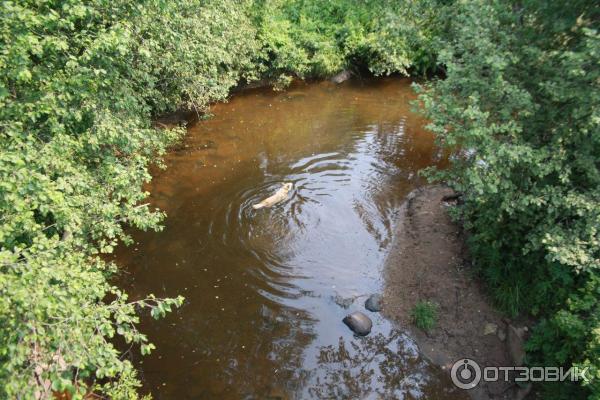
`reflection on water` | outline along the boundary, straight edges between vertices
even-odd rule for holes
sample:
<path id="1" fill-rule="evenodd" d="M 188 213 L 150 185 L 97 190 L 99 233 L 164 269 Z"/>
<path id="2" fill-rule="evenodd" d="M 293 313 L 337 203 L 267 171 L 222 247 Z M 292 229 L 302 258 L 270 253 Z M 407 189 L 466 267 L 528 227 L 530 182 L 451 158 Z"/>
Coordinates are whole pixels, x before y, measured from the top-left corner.
<path id="1" fill-rule="evenodd" d="M 404 196 L 418 184 L 418 169 L 443 162 L 430 135 L 422 130 L 423 121 L 409 111 L 413 96 L 407 80 L 389 79 L 365 83 L 351 82 L 337 87 L 329 83 L 299 84 L 283 94 L 264 90 L 249 91 L 213 108 L 214 118 L 192 125 L 184 144 L 167 156 L 168 170 L 157 173 L 149 189 L 152 203 L 168 213 L 163 233 L 134 233 L 136 244 L 118 251 L 117 260 L 125 272 L 120 283 L 135 298 L 151 292 L 161 296 L 185 295 L 186 305 L 163 321 L 143 320 L 142 328 L 159 348 L 151 356 L 134 360 L 140 367 L 145 387 L 156 399 L 373 398 L 458 398 L 447 378 L 420 358 L 413 341 L 377 314 L 368 313 L 375 323 L 371 336 L 355 338 L 341 321 L 346 312 L 363 309 L 364 295 L 381 290 L 381 268 L 392 237 L 393 223 Z M 275 192 L 286 181 L 295 185 L 286 201 L 270 209 L 253 210 L 251 206 Z M 333 299 L 357 297 L 348 309 L 341 308 Z"/>

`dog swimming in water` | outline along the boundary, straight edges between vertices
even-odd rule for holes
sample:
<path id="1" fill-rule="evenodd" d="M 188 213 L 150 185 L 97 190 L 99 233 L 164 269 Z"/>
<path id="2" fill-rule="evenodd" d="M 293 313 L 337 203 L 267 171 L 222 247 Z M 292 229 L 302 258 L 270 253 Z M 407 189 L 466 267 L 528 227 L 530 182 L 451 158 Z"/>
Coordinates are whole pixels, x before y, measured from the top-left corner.
<path id="1" fill-rule="evenodd" d="M 267 208 L 279 203 L 287 198 L 288 194 L 293 187 L 293 183 L 285 183 L 275 194 L 263 200 L 259 203 L 252 206 L 254 210 L 255 209 Z"/>

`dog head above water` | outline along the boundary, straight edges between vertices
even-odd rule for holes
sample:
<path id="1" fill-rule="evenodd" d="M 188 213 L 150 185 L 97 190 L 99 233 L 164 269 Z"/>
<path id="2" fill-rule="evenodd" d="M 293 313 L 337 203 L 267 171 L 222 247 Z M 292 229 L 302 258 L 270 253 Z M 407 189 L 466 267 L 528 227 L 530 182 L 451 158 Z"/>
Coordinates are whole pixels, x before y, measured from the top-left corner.
<path id="1" fill-rule="evenodd" d="M 282 189 L 287 192 L 288 192 L 293 189 L 293 184 L 291 183 L 285 183 L 284 185 L 283 183 Z"/>

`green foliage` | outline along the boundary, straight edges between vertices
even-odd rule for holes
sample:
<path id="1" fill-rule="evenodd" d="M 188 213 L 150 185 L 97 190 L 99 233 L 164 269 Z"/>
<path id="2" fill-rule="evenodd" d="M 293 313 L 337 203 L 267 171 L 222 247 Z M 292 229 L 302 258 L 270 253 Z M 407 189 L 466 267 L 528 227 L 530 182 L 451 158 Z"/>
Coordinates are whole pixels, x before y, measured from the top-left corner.
<path id="1" fill-rule="evenodd" d="M 380 74 L 422 72 L 435 66 L 436 37 L 444 26 L 439 18 L 445 7 L 441 1 L 259 0 L 118 0 L 24 0 L 3 2 L 0 11 L 0 237 L 0 398 L 48 398 L 55 392 L 66 392 L 76 399 L 90 392 L 113 399 L 136 399 L 139 382 L 133 369 L 113 343 L 123 342 L 136 345 L 143 355 L 155 348 L 137 328 L 141 311 L 158 318 L 182 304 L 183 298 L 158 299 L 153 296 L 130 302 L 126 294 L 108 282 L 118 268 L 104 258 L 121 242 L 131 242 L 124 228 L 159 229 L 163 214 L 143 203 L 148 194 L 141 189 L 150 179 L 149 164 L 159 162 L 167 147 L 184 133 L 184 128 L 155 129 L 150 122 L 154 116 L 180 108 L 205 112 L 211 102 L 225 100 L 231 88 L 239 82 L 268 77 L 283 87 L 293 77 L 323 77 L 352 66 Z"/>
<path id="2" fill-rule="evenodd" d="M 434 328 L 437 323 L 438 304 L 430 301 L 420 301 L 416 303 L 411 312 L 411 314 L 414 324 L 420 329 L 427 332 Z"/>
<path id="3" fill-rule="evenodd" d="M 368 0 L 359 2 L 347 0 L 263 0 L 254 2 L 253 12 L 258 28 L 258 39 L 262 47 L 258 62 L 261 71 L 272 77 L 291 75 L 302 77 L 328 77 L 346 68 L 365 68 L 377 75 L 386 75 L 399 72 L 407 75 L 411 71 L 422 73 L 435 68 L 436 60 L 435 39 L 443 27 L 440 17 L 445 6 L 440 1 L 430 0 L 413 2 L 407 0 L 393 1 Z"/>
<path id="4" fill-rule="evenodd" d="M 203 110 L 211 101 L 222 100 L 241 77 L 254 74 L 252 57 L 258 50 L 255 29 L 247 17 L 247 5 L 235 1 L 174 1 L 37 1 L 2 2 L 0 20 L 0 204 L 2 223 L 0 234 L 0 398 L 48 398 L 51 392 L 68 392 L 78 399 L 89 389 L 113 398 L 134 398 L 137 385 L 135 373 L 110 340 L 118 336 L 127 343 L 137 344 L 145 355 L 154 347 L 136 327 L 140 310 L 148 309 L 154 317 L 161 317 L 182 303 L 183 299 L 158 299 L 153 296 L 133 302 L 106 280 L 117 268 L 101 259 L 100 254 L 110 253 L 119 240 L 128 240 L 123 225 L 156 230 L 163 215 L 142 202 L 147 195 L 140 187 L 150 179 L 148 164 L 158 159 L 168 145 L 181 135 L 184 129 L 158 130 L 149 125 L 152 115 L 184 106 Z"/>
<path id="5" fill-rule="evenodd" d="M 464 1 L 456 4 L 450 17 L 452 23 L 439 58 L 447 69 L 447 78 L 421 89 L 421 97 L 431 128 L 438 136 L 440 144 L 452 152 L 453 169 L 432 176 L 447 181 L 466 196 L 465 206 L 458 210 L 470 234 L 469 245 L 474 258 L 500 306 L 509 313 L 529 312 L 541 320 L 528 344 L 528 358 L 533 364 L 591 366 L 592 375 L 600 378 L 600 287 L 599 283 L 600 253 L 600 37 L 598 31 L 599 9 L 587 1 L 526 2 Z M 600 381 L 582 386 L 562 384 L 549 390 L 554 398 L 573 398 L 587 394 L 600 399 Z"/>

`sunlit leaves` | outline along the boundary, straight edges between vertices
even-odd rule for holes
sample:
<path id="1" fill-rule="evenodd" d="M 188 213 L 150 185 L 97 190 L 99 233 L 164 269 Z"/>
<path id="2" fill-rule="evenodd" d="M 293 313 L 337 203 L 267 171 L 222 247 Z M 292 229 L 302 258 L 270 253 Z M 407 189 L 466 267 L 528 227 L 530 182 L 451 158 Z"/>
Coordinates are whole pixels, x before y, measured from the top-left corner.
<path id="1" fill-rule="evenodd" d="M 433 175 L 450 183 L 467 198 L 459 214 L 468 229 L 470 249 L 498 304 L 509 313 L 529 312 L 542 319 L 529 345 L 529 361 L 546 365 L 586 365 L 598 371 L 600 357 L 597 330 L 600 325 L 600 293 L 598 289 L 600 262 L 600 125 L 597 117 L 600 106 L 600 44 L 598 33 L 598 10 L 589 2 L 538 1 L 511 4 L 498 1 L 458 1 L 450 14 L 450 31 L 440 58 L 447 70 L 447 78 L 420 90 L 422 103 L 440 144 L 452 151 L 453 168 Z M 583 393 L 576 387 L 564 384 L 552 390 L 553 396 L 572 398 Z M 600 384 L 585 385 L 597 397 L 600 393 Z"/>
<path id="2" fill-rule="evenodd" d="M 102 259 L 121 242 L 131 242 L 124 228 L 159 229 L 164 215 L 147 204 L 143 185 L 150 180 L 149 164 L 159 162 L 167 147 L 184 133 L 184 127 L 157 129 L 151 125 L 152 117 L 181 108 L 205 113 L 211 102 L 226 100 L 231 88 L 241 81 L 262 78 L 276 79 L 280 86 L 288 85 L 292 76 L 309 77 L 329 76 L 351 65 L 381 74 L 427 69 L 435 65 L 433 40 L 440 26 L 441 2 L 322 1 L 273 0 L 77 1 L 26 0 L 1 2 L 0 11 L 0 236 L 0 366 L 0 398 L 49 398 L 52 392 L 67 392 L 74 399 L 81 399 L 90 390 L 114 399 L 134 399 L 140 386 L 132 366 L 113 344 L 124 342 L 147 354 L 155 348 L 137 328 L 141 314 L 161 319 L 183 303 L 183 298 L 157 299 L 152 296 L 133 301 L 107 281 L 118 267 Z"/>
<path id="3" fill-rule="evenodd" d="M 258 37 L 261 47 L 258 59 L 260 70 L 273 77 L 293 75 L 303 77 L 329 77 L 345 68 L 367 69 L 376 75 L 388 75 L 394 73 L 424 72 L 435 68 L 437 47 L 434 40 L 442 28 L 443 2 L 434 0 L 420 1 L 400 1 L 388 2 L 373 0 L 358 2 L 346 0 L 325 1 L 321 0 L 300 1 L 296 0 L 263 0 L 254 2 L 253 12 L 258 22 Z"/>

